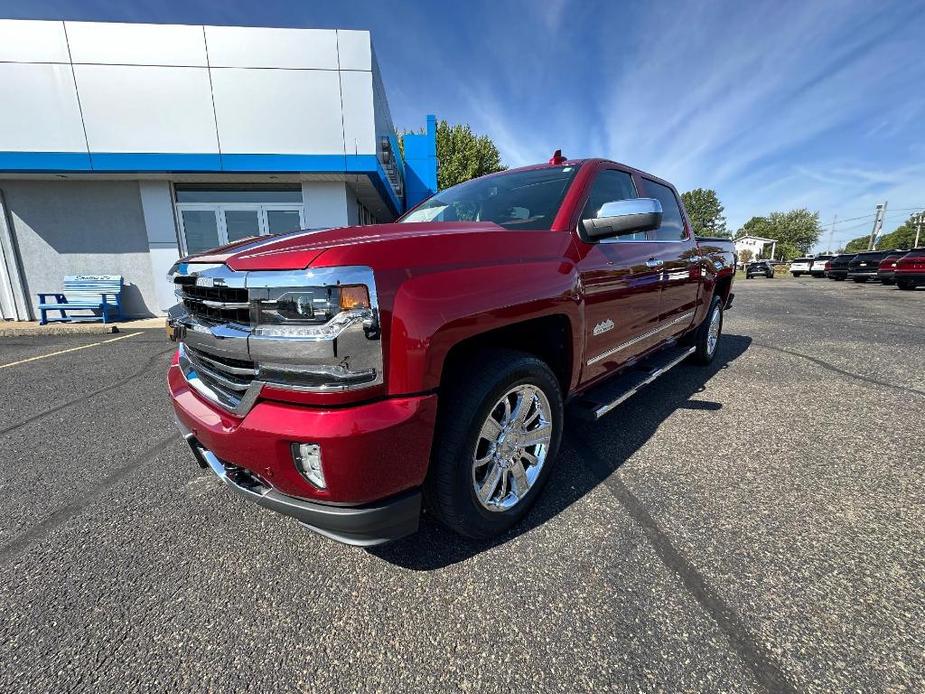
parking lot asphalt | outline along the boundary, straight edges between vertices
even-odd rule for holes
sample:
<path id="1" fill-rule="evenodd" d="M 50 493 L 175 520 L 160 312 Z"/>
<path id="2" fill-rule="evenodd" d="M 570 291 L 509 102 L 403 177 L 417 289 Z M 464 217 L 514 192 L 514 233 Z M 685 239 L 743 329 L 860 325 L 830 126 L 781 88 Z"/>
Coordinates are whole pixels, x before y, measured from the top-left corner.
<path id="1" fill-rule="evenodd" d="M 556 469 L 540 502 L 521 526 L 495 544 L 465 542 L 426 519 L 416 536 L 368 551 L 336 544 L 236 497 L 196 464 L 175 430 L 164 383 L 171 346 L 158 330 L 99 345 L 100 337 L 0 338 L 0 691 L 322 690 L 367 691 L 507 690 L 922 691 L 925 683 L 925 461 L 920 442 L 925 420 L 925 292 L 806 278 L 739 281 L 716 363 L 706 368 L 683 364 L 592 426 L 570 422 Z M 30 357 L 93 344 L 85 348 L 2 368 Z"/>

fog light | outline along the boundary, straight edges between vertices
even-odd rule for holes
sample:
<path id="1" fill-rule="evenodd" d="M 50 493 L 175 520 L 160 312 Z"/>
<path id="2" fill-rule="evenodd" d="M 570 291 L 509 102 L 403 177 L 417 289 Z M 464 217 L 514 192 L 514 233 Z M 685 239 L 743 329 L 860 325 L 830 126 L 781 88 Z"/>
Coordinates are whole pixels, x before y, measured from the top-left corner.
<path id="1" fill-rule="evenodd" d="M 323 471 L 321 457 L 321 449 L 319 445 L 306 443 L 299 444 L 294 442 L 291 447 L 293 459 L 297 468 L 305 479 L 318 488 L 322 489 L 326 488 L 326 483 Z"/>

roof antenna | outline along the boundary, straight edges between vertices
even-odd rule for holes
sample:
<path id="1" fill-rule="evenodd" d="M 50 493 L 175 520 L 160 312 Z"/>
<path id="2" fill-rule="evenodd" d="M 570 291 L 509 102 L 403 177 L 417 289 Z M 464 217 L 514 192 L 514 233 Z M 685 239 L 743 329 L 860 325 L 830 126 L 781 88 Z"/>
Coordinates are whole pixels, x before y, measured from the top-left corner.
<path id="1" fill-rule="evenodd" d="M 557 149 L 548 163 L 552 165 L 560 165 L 566 162 L 567 158 L 562 155 L 561 149 Z"/>

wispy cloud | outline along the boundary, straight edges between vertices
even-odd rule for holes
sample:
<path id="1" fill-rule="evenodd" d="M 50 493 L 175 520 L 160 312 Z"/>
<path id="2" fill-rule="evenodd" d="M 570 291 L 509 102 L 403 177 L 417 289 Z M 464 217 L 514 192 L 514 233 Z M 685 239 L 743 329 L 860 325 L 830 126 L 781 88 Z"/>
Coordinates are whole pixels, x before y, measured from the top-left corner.
<path id="1" fill-rule="evenodd" d="M 730 226 L 739 226 L 751 216 L 798 205 L 819 211 L 823 220 L 871 213 L 875 203 L 889 199 L 891 210 L 925 205 L 925 43 L 922 39 L 925 5 L 904 0 L 758 3 L 722 2 L 640 3 L 508 0 L 468 0 L 464 3 L 358 0 L 348 3 L 292 3 L 285 0 L 263 0 L 258 5 L 197 0 L 147 0 L 131 3 L 108 0 L 43 0 L 28 4 L 0 0 L 0 15 L 19 16 L 364 28 L 371 29 L 396 125 L 419 128 L 428 112 L 492 135 L 510 166 L 543 161 L 558 147 L 571 156 L 605 156 L 652 171 L 684 188 L 711 187 L 719 192 Z M 899 214 L 888 218 L 888 226 L 905 218 Z"/>

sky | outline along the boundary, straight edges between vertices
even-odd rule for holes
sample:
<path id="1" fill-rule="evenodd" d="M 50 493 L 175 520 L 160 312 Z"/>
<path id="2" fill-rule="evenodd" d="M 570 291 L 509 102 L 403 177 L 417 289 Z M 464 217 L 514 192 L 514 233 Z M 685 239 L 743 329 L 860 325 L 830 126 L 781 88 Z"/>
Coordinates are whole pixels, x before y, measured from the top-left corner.
<path id="1" fill-rule="evenodd" d="M 715 189 L 726 209 L 727 226 L 734 231 L 752 216 L 802 207 L 819 212 L 825 232 L 817 249 L 827 247 L 834 214 L 834 247 L 870 231 L 876 203 L 888 201 L 884 233 L 901 224 L 914 209 L 925 208 L 925 2 L 827 0 L 758 2 L 602 2 L 558 0 L 437 2 L 234 0 L 0 0 L 0 17 L 21 18 L 370 29 L 396 128 L 421 128 L 427 112 L 493 137 L 509 167 L 545 161 L 558 148 L 571 158 L 599 156 L 623 162 L 670 180 L 682 191 L 698 187 Z"/>

